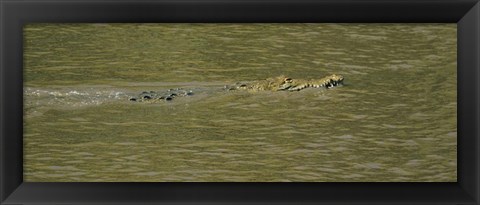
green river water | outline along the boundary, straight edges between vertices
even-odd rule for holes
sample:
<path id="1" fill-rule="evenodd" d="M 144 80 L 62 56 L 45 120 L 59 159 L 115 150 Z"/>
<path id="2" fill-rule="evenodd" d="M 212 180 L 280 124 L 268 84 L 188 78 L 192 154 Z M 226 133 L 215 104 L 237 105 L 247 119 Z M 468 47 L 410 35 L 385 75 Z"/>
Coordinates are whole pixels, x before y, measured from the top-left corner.
<path id="1" fill-rule="evenodd" d="M 339 182 L 453 182 L 457 180 L 456 24 L 29 24 L 24 27 L 24 180 L 28 182 L 80 182 L 103 181 L 111 182 L 220 181 L 248 182 L 252 181 Z M 240 81 L 252 81 L 283 75 L 295 78 L 320 78 L 333 73 L 345 76 L 344 86 L 328 89 L 307 89 L 296 92 L 253 92 L 242 91 L 224 92 L 217 88 Z M 171 88 L 200 89 L 208 91 L 196 95 L 176 98 L 172 101 L 149 104 L 129 101 L 128 97 L 144 91 L 162 91 Z"/>

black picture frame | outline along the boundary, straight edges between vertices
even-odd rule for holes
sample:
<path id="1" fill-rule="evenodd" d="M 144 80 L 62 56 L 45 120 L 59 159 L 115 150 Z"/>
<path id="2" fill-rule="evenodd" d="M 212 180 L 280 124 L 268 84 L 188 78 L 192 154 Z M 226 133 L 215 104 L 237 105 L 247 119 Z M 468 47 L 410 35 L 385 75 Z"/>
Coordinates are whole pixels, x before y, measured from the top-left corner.
<path id="1" fill-rule="evenodd" d="M 176 0 L 114 0 L 0 0 L 1 44 L 0 67 L 0 204 L 480 204 L 479 178 L 479 141 L 480 23 L 480 4 L 478 0 L 299 0 Z M 209 22 L 214 23 L 287 22 L 370 23 L 458 23 L 458 182 L 454 183 L 33 183 L 23 182 L 23 131 L 23 94 L 22 71 L 23 41 L 22 26 L 33 22 L 80 22 L 84 23 L 105 22 L 129 23 L 138 22 Z"/>

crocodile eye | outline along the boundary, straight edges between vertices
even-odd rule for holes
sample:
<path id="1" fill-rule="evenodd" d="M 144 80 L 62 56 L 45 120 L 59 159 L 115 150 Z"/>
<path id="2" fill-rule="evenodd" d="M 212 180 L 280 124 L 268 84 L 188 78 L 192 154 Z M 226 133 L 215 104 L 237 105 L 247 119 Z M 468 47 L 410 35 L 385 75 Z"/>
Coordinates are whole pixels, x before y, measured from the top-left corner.
<path id="1" fill-rule="evenodd" d="M 286 78 L 285 77 L 284 82 L 289 83 L 291 83 L 293 81 L 292 78 Z"/>

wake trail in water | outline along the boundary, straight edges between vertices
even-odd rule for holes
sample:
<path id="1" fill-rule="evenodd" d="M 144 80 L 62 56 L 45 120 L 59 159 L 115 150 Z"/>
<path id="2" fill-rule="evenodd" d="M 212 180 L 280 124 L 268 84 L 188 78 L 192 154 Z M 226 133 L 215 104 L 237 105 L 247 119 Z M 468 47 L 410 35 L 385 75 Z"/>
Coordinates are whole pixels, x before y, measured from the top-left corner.
<path id="1" fill-rule="evenodd" d="M 78 107 L 92 105 L 97 105 L 105 103 L 111 101 L 122 99 L 127 99 L 129 95 L 127 91 L 111 88 L 59 88 L 49 89 L 41 88 L 43 89 L 33 88 L 25 88 L 24 91 L 25 102 L 25 106 L 38 106 L 42 105 L 55 106 Z"/>
<path id="2" fill-rule="evenodd" d="M 56 87 L 50 88 L 40 87 L 24 87 L 24 110 L 28 112 L 33 110 L 52 109 L 75 109 L 90 106 L 96 106 L 108 103 L 133 103 L 129 100 L 133 97 L 138 97 L 141 93 L 146 91 L 150 92 L 167 93 L 174 88 L 184 88 L 187 90 L 194 92 L 196 97 L 201 99 L 206 93 L 213 92 L 220 90 L 220 86 L 216 85 L 198 86 L 181 86 L 177 85 L 153 86 L 152 85 L 144 86 L 131 86 L 121 87 L 101 86 L 79 87 Z"/>

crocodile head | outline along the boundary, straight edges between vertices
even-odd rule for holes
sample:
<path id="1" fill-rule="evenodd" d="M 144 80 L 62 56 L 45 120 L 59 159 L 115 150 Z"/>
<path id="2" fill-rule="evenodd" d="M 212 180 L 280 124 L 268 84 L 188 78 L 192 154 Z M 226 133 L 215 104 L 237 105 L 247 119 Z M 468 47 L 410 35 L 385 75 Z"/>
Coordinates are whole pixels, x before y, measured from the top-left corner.
<path id="1" fill-rule="evenodd" d="M 307 88 L 329 88 L 337 86 L 343 84 L 343 76 L 339 75 L 333 74 L 320 79 L 312 79 L 308 80 L 302 79 L 293 79 L 282 75 L 277 77 L 272 78 L 268 78 L 264 80 L 256 81 L 248 83 L 238 83 L 232 86 L 225 86 L 226 89 L 231 90 L 235 90 L 242 89 L 240 90 L 259 91 L 298 91 Z"/>
<path id="2" fill-rule="evenodd" d="M 297 79 L 287 78 L 289 77 L 284 78 L 283 83 L 280 84 L 278 90 L 293 91 L 298 91 L 307 88 L 330 88 L 338 86 L 343 84 L 344 77 L 340 75 L 333 74 L 320 79 L 303 80 L 305 79 Z"/>

